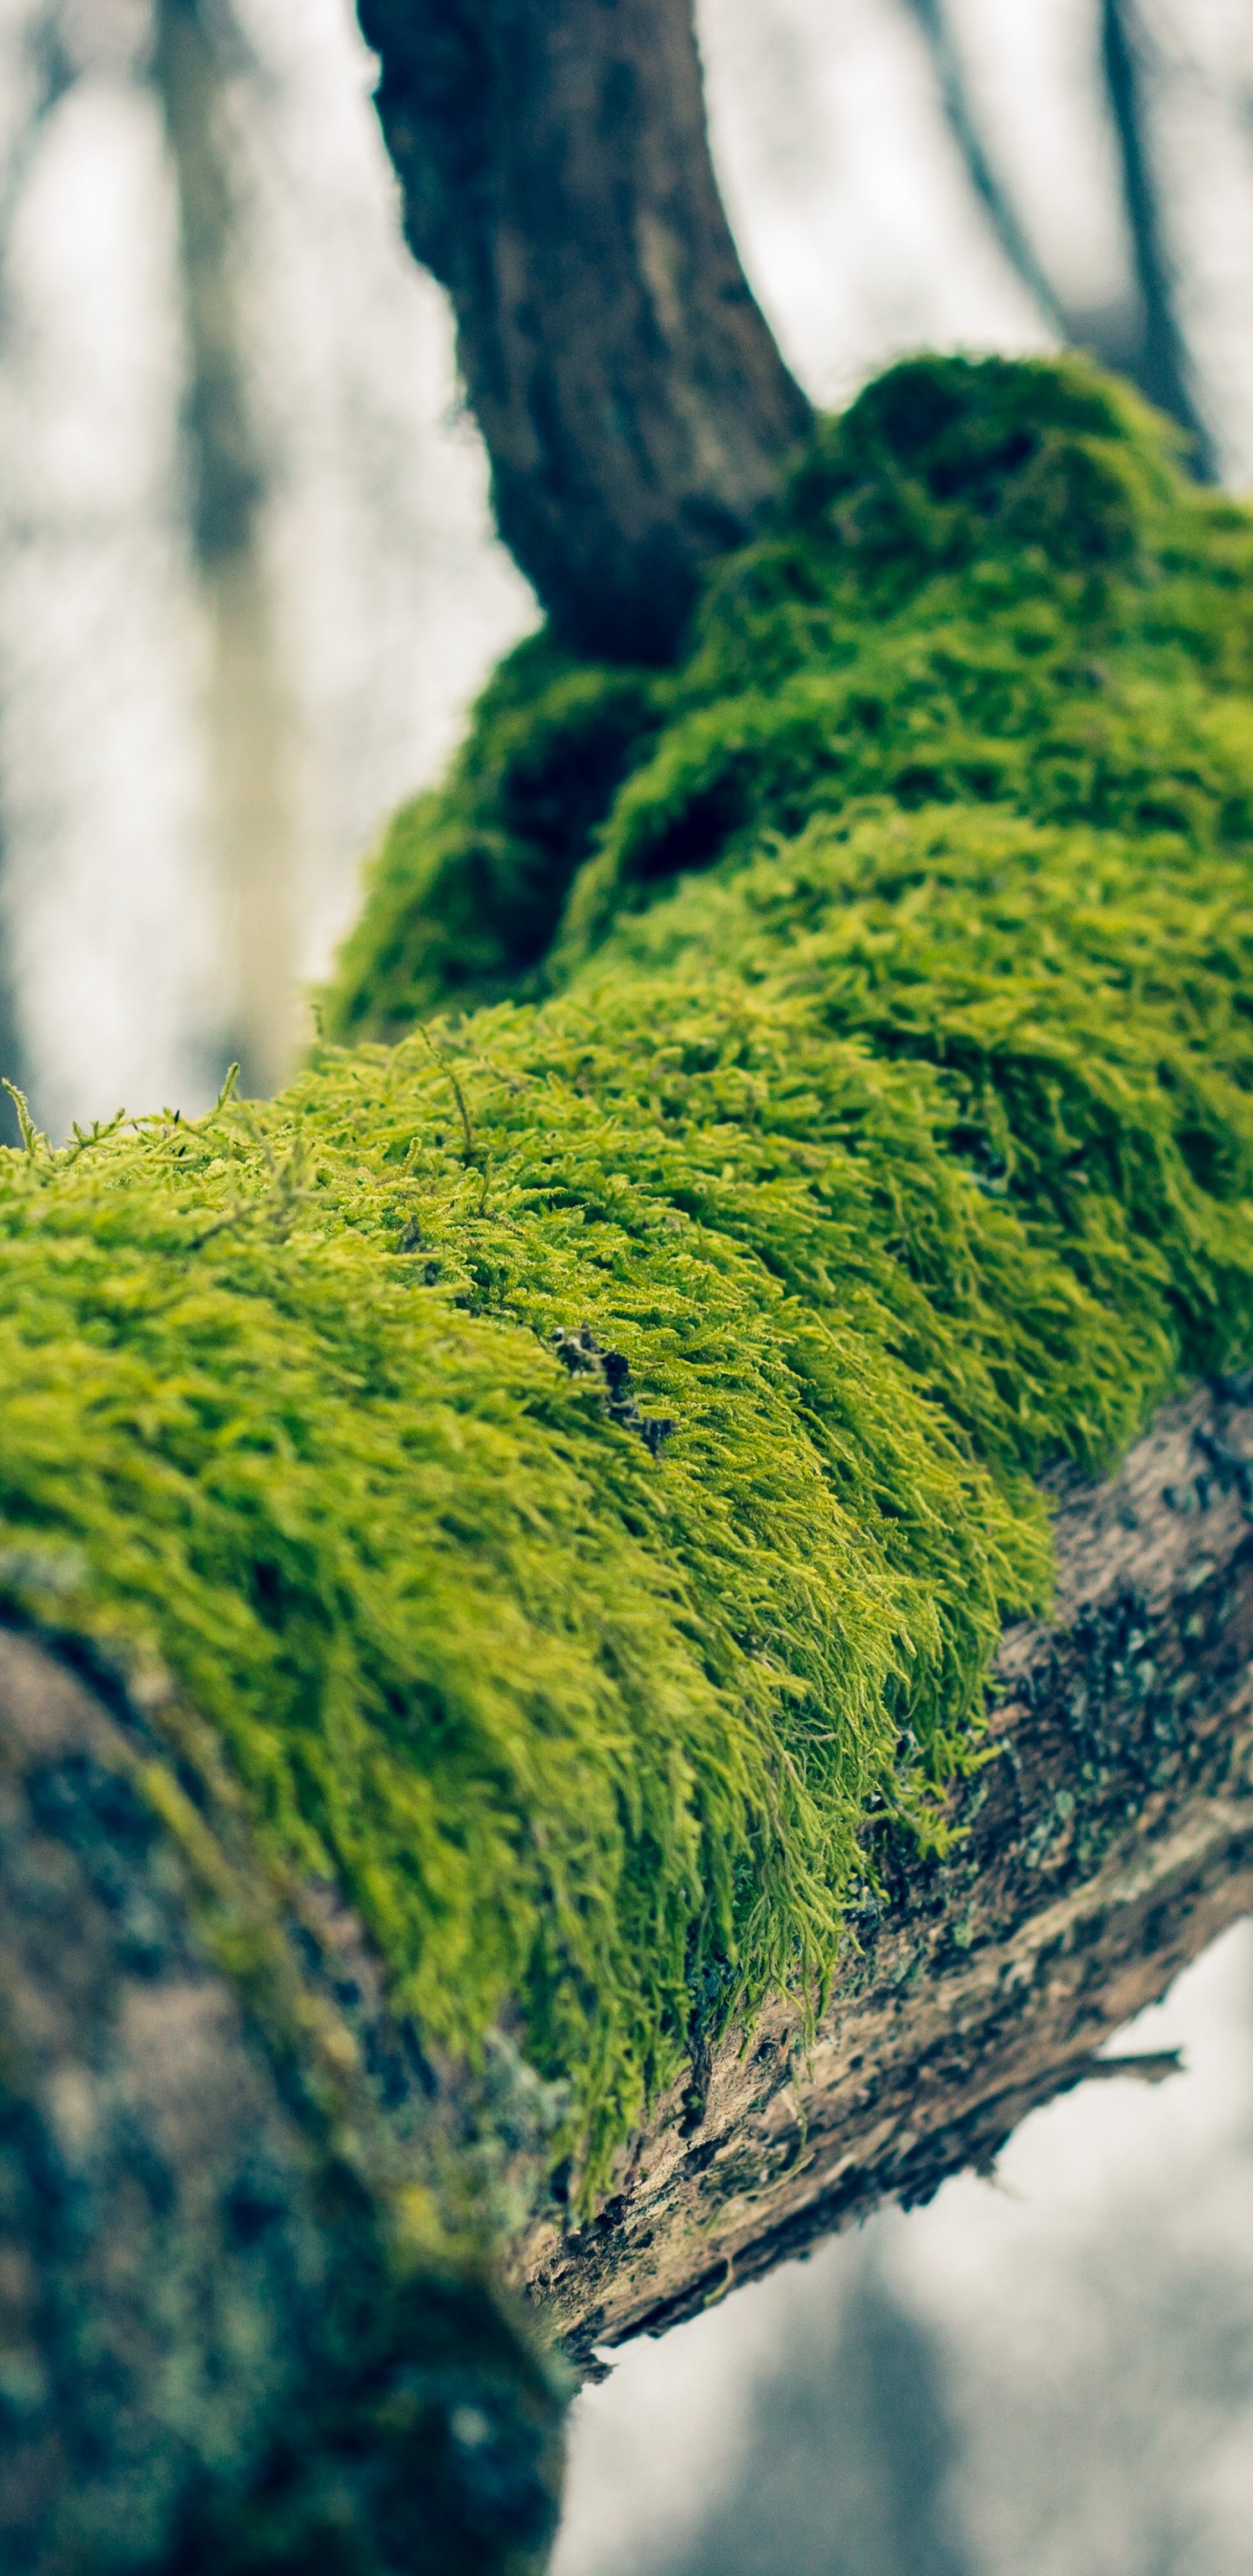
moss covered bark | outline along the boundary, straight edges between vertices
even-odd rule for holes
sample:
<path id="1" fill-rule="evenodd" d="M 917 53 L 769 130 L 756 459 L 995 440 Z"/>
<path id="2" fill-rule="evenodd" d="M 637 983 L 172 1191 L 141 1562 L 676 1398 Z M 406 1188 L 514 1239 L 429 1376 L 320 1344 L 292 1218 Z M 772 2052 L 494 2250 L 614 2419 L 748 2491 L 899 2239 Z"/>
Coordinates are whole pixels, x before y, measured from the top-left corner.
<path id="1" fill-rule="evenodd" d="M 534 2065 L 566 2089 L 561 2152 L 593 2192 L 650 2094 L 768 1990 L 818 1998 L 884 1817 L 939 1837 L 942 1788 L 977 1752 L 984 1679 L 1003 1623 L 1047 1604 L 1051 1558 L 1042 1469 L 1110 1460 L 1172 1386 L 1248 1355 L 1253 1317 L 1249 845 L 1253 814 L 1249 518 L 1184 486 L 1153 421 L 1080 366 L 942 363 L 899 368 L 821 435 L 766 540 L 726 565 L 677 671 L 663 677 L 576 666 L 541 638 L 499 676 L 448 788 L 400 818 L 382 852 L 310 1066 L 277 1103 L 154 1119 L 8 1157 L 0 1178 L 3 1582 L 16 1608 L 141 1670 L 157 1663 L 223 1749 L 272 1869 L 342 1888 L 431 2042 L 472 2050 L 508 2007 Z"/>

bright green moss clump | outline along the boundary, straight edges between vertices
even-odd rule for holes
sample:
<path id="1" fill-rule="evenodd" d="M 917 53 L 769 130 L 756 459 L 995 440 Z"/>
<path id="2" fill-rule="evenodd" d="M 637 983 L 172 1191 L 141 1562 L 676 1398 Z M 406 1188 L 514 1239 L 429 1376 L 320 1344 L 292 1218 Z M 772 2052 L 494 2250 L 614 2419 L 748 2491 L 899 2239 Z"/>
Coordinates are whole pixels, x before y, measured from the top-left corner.
<path id="1" fill-rule="evenodd" d="M 825 435 L 769 542 L 726 567 L 686 668 L 665 680 L 578 672 L 535 644 L 491 698 L 450 789 L 412 815 L 384 860 L 332 1006 L 336 1030 L 397 1025 L 418 1002 L 545 977 L 546 1000 L 507 1000 L 384 1049 L 325 1050 L 278 1104 L 6 1161 L 0 1214 L 1 1490 L 12 1584 L 31 1590 L 31 1547 L 72 1552 L 60 1618 L 151 1640 L 225 1744 L 275 1858 L 341 1878 L 429 2029 L 469 2039 L 515 1998 L 536 2064 L 567 2079 L 594 2172 L 691 2033 L 776 1982 L 821 1980 L 873 1812 L 913 1817 L 964 1754 L 999 1626 L 1048 1598 L 1048 1521 L 1032 1481 L 1051 1460 L 1106 1461 L 1178 1377 L 1226 1366 L 1253 1346 L 1253 739 L 1248 520 L 1184 489 L 1140 413 L 1078 367 L 944 365 L 898 370 Z M 621 1367 L 567 1367 L 582 1329 L 626 1361 L 643 1423 L 674 1422 L 659 1453 L 610 1394 Z M 587 791 L 564 815 L 561 743 Z M 544 794 L 509 804 L 530 751 Z"/>
<path id="2" fill-rule="evenodd" d="M 714 583 L 683 668 L 663 676 L 571 666 L 543 636 L 525 642 L 491 683 L 447 787 L 404 810 L 385 839 L 325 1010 L 326 1033 L 340 1040 L 401 1034 L 421 1011 L 553 987 L 622 910 L 649 903 L 677 875 L 751 852 L 764 835 L 882 799 L 907 811 L 953 802 L 1106 831 L 1165 831 L 1198 851 L 1247 847 L 1253 790 L 1248 694 L 1253 687 L 1253 524 L 1245 510 L 1186 485 L 1171 463 L 1167 433 L 1124 392 L 1080 362 L 1027 363 L 921 361 L 894 369 L 821 432 L 764 542 L 729 560 Z"/>
<path id="3" fill-rule="evenodd" d="M 333 1011 L 337 1038 L 398 1037 L 429 1007 L 496 1000 L 541 968 L 559 925 L 565 899 L 617 788 L 658 728 L 669 689 L 652 674 L 579 665 L 542 634 L 527 639 L 494 674 L 447 787 L 418 797 L 392 819 L 373 869 L 369 909 L 342 949 Z"/>

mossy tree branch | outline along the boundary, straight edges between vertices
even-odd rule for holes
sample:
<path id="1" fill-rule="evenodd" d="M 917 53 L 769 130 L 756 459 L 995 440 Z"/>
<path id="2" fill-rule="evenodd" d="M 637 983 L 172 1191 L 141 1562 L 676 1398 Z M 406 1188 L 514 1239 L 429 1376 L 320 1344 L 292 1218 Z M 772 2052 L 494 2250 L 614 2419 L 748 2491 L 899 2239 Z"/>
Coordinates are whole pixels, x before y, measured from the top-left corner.
<path id="1" fill-rule="evenodd" d="M 331 1892 L 308 1888 L 282 1921 L 216 1865 L 210 1902 L 188 1827 L 143 1794 L 144 1765 L 160 1743 L 126 1697 L 13 1631 L 0 1633 L 0 1950 L 5 2086 L 0 2254 L 0 2526 L 8 2566 L 51 2571 L 85 2546 L 121 2569 L 303 2567 L 498 2569 L 528 2567 L 550 2528 L 557 2388 L 471 2262 L 394 2253 L 394 2190 L 434 2171 L 433 2139 L 468 2165 L 526 2131 L 513 2088 L 488 2101 L 468 2068 L 432 2061 L 413 2026 L 389 2008 L 367 1941 Z M 812 2039 L 782 2004 L 694 2059 L 623 2153 L 617 2187 L 590 2224 L 515 2223 L 508 2263 L 586 2372 L 600 2347 L 674 2322 L 887 2200 L 915 2204 L 961 2168 L 985 2169 L 1024 2114 L 1085 2078 L 1170 2076 L 1178 2061 L 1096 2056 L 1101 2044 L 1253 1899 L 1253 1410 L 1243 1383 L 1169 1405 L 1108 1487 L 1059 1489 L 1057 1618 L 1010 1633 L 998 1661 L 987 1765 L 952 1794 L 961 1839 L 945 1862 L 884 1852 L 884 1904 L 864 1911 Z"/>
<path id="2" fill-rule="evenodd" d="M 422 803 L 388 853 L 333 1009 L 356 1032 L 409 1026 L 442 1002 L 501 1001 L 397 1048 L 324 1046 L 278 1102 L 42 1140 L 0 1164 L 3 1604 L 32 1633 L 0 1658 L 6 2350 L 0 2527 L 22 2576 L 87 2559 L 129 2576 L 524 2568 L 545 2541 L 557 2394 L 467 2241 L 467 2201 L 577 2350 L 674 2315 L 884 2194 L 916 2195 L 994 2144 L 1247 1897 L 1248 1411 L 1237 1371 L 1253 1346 L 1253 1060 L 1247 515 L 1184 487 L 1141 408 L 1078 363 L 902 366 L 818 434 L 771 527 L 712 583 L 687 661 L 667 675 L 590 668 L 536 638 L 494 689 L 447 791 Z M 1062 1460 L 1061 1604 L 1052 1626 L 1047 1495 Z M 102 2448 L 92 2373 L 101 2350 L 124 2400 Z M 1110 1494 L 1078 1489 L 1159 1417 Z M 990 1673 L 1006 1684 L 983 1767 L 978 1722 Z"/>

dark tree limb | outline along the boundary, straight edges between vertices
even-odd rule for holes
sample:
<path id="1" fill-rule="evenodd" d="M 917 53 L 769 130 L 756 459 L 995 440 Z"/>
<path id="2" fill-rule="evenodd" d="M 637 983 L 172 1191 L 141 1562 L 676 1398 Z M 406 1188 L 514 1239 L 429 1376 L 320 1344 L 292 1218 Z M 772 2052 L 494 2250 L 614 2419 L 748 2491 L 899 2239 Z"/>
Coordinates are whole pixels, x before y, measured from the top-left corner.
<path id="1" fill-rule="evenodd" d="M 1062 1492 L 1057 1523 L 1059 1594 L 1055 1623 L 1010 1631 L 999 1656 L 988 1762 L 953 1798 L 963 1839 L 945 1865 L 886 1855 L 884 1907 L 856 1927 L 812 2047 L 800 2043 L 795 2009 L 773 2005 L 744 2046 L 738 2034 L 660 2105 L 597 2220 L 571 2235 L 537 2227 L 522 2258 L 533 2291 L 585 2364 L 596 2345 L 660 2330 L 885 2202 L 920 2203 L 957 2169 L 985 2170 L 1026 2112 L 1108 2066 L 1093 2054 L 1253 1899 L 1253 1407 L 1205 1391 L 1167 1408 L 1109 1488 Z"/>
<path id="2" fill-rule="evenodd" d="M 488 446 L 499 530 L 562 632 L 582 650 L 619 659 L 666 659 L 676 647 L 704 564 L 752 534 L 776 490 L 782 465 L 808 429 L 809 405 L 785 368 L 746 282 L 721 205 L 709 153 L 690 0 L 379 0 L 359 0 L 362 32 L 381 58 L 378 111 L 402 187 L 409 244 L 451 293 L 466 389 Z"/>
<path id="3" fill-rule="evenodd" d="M 1202 480 L 1217 479 L 1213 438 L 1195 402 L 1187 351 L 1179 320 L 1174 276 L 1164 236 L 1160 203 L 1152 175 L 1147 137 L 1146 73 L 1143 57 L 1144 39 L 1133 0 L 1102 0 L 1101 37 L 1106 90 L 1119 153 L 1125 208 L 1143 314 L 1143 340 L 1136 375 L 1144 394 L 1183 427 L 1191 444 L 1193 468 Z"/>

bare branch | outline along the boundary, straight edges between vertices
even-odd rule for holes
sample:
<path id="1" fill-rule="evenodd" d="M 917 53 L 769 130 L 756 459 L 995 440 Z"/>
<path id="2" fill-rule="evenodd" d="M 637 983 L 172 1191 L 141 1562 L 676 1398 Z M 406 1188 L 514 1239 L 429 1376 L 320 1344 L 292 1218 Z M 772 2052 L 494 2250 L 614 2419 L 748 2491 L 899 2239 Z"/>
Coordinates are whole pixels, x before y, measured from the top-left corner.
<path id="1" fill-rule="evenodd" d="M 228 0 L 158 0 L 150 71 L 163 119 L 178 194 L 183 301 L 190 379 L 184 412 L 189 514 L 196 564 L 211 626 L 213 653 L 207 714 L 215 811 L 214 852 L 230 950 L 234 1022 L 225 1033 L 224 1052 L 240 1055 L 246 1090 L 271 1092 L 286 1073 L 292 1048 L 287 983 L 295 948 L 294 889 L 296 826 L 289 758 L 289 713 L 264 551 L 264 526 L 273 472 L 257 410 L 241 310 L 248 200 L 230 108 L 232 86 L 258 68 Z"/>
<path id="2" fill-rule="evenodd" d="M 690 0 L 404 0 L 358 0 L 363 34 L 380 56 L 379 116 L 402 185 L 409 244 L 449 290 L 458 318 L 460 365 L 491 459 L 500 532 L 563 631 L 582 649 L 617 658 L 665 659 L 675 650 L 703 565 L 750 535 L 774 496 L 783 464 L 810 424 L 809 405 L 785 368 L 746 280 L 716 191 Z"/>
<path id="3" fill-rule="evenodd" d="M 985 144 L 971 98 L 960 52 L 942 0 L 905 0 L 929 44 L 945 115 L 971 184 L 986 213 L 1003 254 L 1063 340 L 1075 339 L 1075 316 L 1059 296 L 1010 197 L 1001 182 Z"/>
<path id="4" fill-rule="evenodd" d="M 906 0 L 931 52 L 944 112 L 971 183 L 1004 255 L 1060 337 L 1131 377 L 1148 399 L 1177 421 L 1189 438 L 1193 468 L 1203 480 L 1215 479 L 1213 439 L 1195 403 L 1185 340 L 1178 320 L 1174 280 L 1164 242 L 1161 210 L 1145 134 L 1143 36 L 1135 17 L 1135 0 L 1102 0 L 1102 64 L 1106 95 L 1116 140 L 1138 309 L 1099 313 L 1072 305 L 1056 289 L 987 147 L 944 0 Z"/>

